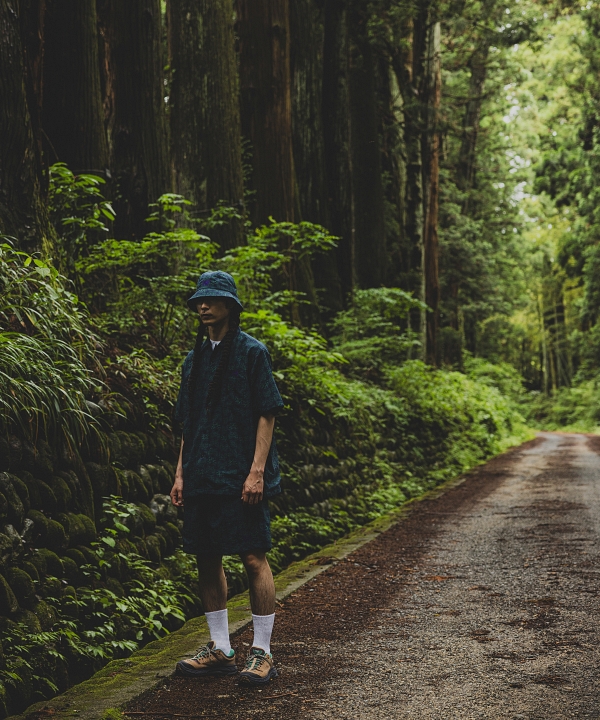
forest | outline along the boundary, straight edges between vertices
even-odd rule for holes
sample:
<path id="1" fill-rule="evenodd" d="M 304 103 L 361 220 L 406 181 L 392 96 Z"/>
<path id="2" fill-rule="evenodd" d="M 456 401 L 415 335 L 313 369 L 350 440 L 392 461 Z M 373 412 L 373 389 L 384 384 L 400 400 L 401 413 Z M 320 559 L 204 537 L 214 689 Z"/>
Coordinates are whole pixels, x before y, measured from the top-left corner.
<path id="1" fill-rule="evenodd" d="M 219 268 L 234 275 L 244 304 L 242 328 L 268 345 L 286 409 L 276 424 L 285 492 L 272 502 L 275 571 L 545 428 L 595 432 L 600 424 L 600 217 L 595 205 L 600 175 L 600 7 L 540 0 L 163 0 L 0 0 L 0 714 L 3 718 L 66 689 L 201 612 L 192 560 L 181 552 L 180 518 L 169 500 L 180 430 L 172 420 L 182 362 L 194 342 L 198 322 L 185 306 L 200 272 Z M 226 572 L 232 595 L 245 587 L 241 564 L 229 557 Z"/>

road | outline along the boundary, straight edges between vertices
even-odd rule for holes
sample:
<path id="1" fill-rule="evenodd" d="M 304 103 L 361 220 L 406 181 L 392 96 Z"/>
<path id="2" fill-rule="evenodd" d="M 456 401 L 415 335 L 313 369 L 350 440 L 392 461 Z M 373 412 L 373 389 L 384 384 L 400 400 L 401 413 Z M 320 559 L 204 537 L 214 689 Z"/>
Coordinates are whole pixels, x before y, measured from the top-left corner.
<path id="1" fill-rule="evenodd" d="M 278 610 L 273 648 L 281 677 L 261 691 L 241 689 L 232 678 L 195 682 L 175 677 L 134 703 L 129 709 L 156 718 L 179 716 L 278 719 L 375 718 L 379 719 L 450 720 L 457 718 L 522 718 L 544 720 L 559 718 L 600 718 L 599 642 L 600 578 L 600 438 L 544 432 L 535 440 L 496 458 L 467 475 L 465 481 L 439 497 L 416 504 L 409 517 L 299 589 Z M 247 652 L 252 633 L 248 628 L 232 640 L 241 657 Z"/>

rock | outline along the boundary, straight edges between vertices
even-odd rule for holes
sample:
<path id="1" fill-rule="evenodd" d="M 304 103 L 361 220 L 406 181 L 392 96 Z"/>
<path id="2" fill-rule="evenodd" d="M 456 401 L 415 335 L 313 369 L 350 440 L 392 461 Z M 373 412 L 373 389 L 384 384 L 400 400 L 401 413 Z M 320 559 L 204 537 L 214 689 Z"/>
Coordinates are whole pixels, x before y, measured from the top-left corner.
<path id="1" fill-rule="evenodd" d="M 94 501 L 100 507 L 103 498 L 112 495 L 120 495 L 120 488 L 117 475 L 112 467 L 108 465 L 102 465 L 92 462 L 86 462 L 85 467 L 93 489 Z"/>
<path id="2" fill-rule="evenodd" d="M 6 578 L 20 606 L 28 608 L 31 607 L 35 599 L 35 588 L 33 582 L 28 574 L 24 570 L 14 567 L 6 571 Z"/>
<path id="3" fill-rule="evenodd" d="M 175 522 L 177 519 L 177 510 L 173 505 L 171 499 L 168 495 L 155 494 L 152 499 L 149 506 L 155 517 L 158 524 L 163 524 L 166 522 Z"/>
<path id="4" fill-rule="evenodd" d="M 22 539 L 20 535 L 16 530 L 12 524 L 6 524 L 3 529 L 3 533 L 9 538 L 12 543 L 13 553 L 13 559 L 21 554 L 23 548 L 23 544 Z"/>
<path id="5" fill-rule="evenodd" d="M 86 507 L 79 479 L 74 471 L 70 470 L 71 471 L 62 471 L 57 475 L 64 480 L 70 490 L 71 496 L 70 506 L 73 511 L 78 513 L 85 512 Z"/>
<path id="6" fill-rule="evenodd" d="M 11 480 L 12 476 L 4 472 L 0 474 L 0 490 L 6 499 L 8 504 L 7 513 L 8 522 L 18 528 L 21 528 L 25 513 L 24 506 L 15 489 Z"/>
<path id="7" fill-rule="evenodd" d="M 10 451 L 9 444 L 8 440 L 4 437 L 0 437 L 0 471 L 5 471 L 9 470 L 10 466 Z"/>
<path id="8" fill-rule="evenodd" d="M 144 540 L 141 538 L 135 538 L 134 543 L 137 554 L 143 558 L 149 560 L 148 548 L 147 547 Z"/>
<path id="9" fill-rule="evenodd" d="M 50 486 L 45 482 L 34 477 L 34 482 L 37 488 L 37 492 L 40 500 L 40 505 L 34 509 L 41 510 L 51 515 L 57 511 L 57 506 L 58 506 L 56 497 Z M 31 507 L 35 507 L 33 503 Z"/>
<path id="10" fill-rule="evenodd" d="M 0 683 L 0 718 L 5 718 L 9 715 L 8 704 L 8 696 L 6 688 L 4 684 Z"/>
<path id="11" fill-rule="evenodd" d="M 170 535 L 165 528 L 161 526 L 157 526 L 155 534 L 164 541 L 164 550 L 161 551 L 164 558 L 172 554 L 175 548 L 172 540 Z M 162 541 L 161 546 L 162 548 Z"/>
<path id="12" fill-rule="evenodd" d="M 62 562 L 56 553 L 47 548 L 41 548 L 32 556 L 32 560 L 37 556 L 42 559 L 45 564 L 46 570 L 46 574 L 53 577 L 60 578 L 64 576 L 64 572 Z M 62 526 L 60 526 L 62 530 Z"/>
<path id="13" fill-rule="evenodd" d="M 147 556 L 153 563 L 160 564 L 162 558 L 161 555 L 161 547 L 159 539 L 156 535 L 148 535 L 145 539 L 145 543 L 147 551 Z"/>
<path id="14" fill-rule="evenodd" d="M 32 509 L 28 512 L 28 517 L 33 523 L 33 542 L 36 543 L 40 546 L 44 546 L 48 533 L 48 518 L 40 511 Z"/>
<path id="15" fill-rule="evenodd" d="M 36 550 L 32 555 L 29 561 L 36 569 L 40 580 L 46 576 L 47 572 L 47 565 L 45 556 L 42 553 L 41 555 L 39 550 Z"/>
<path id="16" fill-rule="evenodd" d="M 30 561 L 24 561 L 22 567 L 23 570 L 28 574 L 32 581 L 36 582 L 40 582 L 40 575 L 38 570 L 36 566 Z"/>
<path id="17" fill-rule="evenodd" d="M 0 518 L 6 518 L 8 513 L 8 502 L 6 498 L 3 493 L 0 492 Z"/>
<path id="18" fill-rule="evenodd" d="M 61 608 L 65 615 L 74 619 L 78 618 L 79 612 L 79 608 L 76 590 L 71 584 L 62 589 L 62 599 Z"/>
<path id="19" fill-rule="evenodd" d="M 22 539 L 25 543 L 30 544 L 33 542 L 34 532 L 34 522 L 29 518 L 25 518 L 23 525 L 23 530 L 21 534 Z"/>
<path id="20" fill-rule="evenodd" d="M 75 548 L 70 548 L 64 553 L 64 557 L 67 557 L 74 561 L 79 569 L 88 562 L 85 557 L 81 551 Z"/>
<path id="21" fill-rule="evenodd" d="M 139 474 L 150 497 L 155 493 L 159 492 L 158 481 L 156 484 L 156 488 L 151 474 L 148 470 L 147 467 L 142 465 L 138 470 L 138 474 Z"/>
<path id="22" fill-rule="evenodd" d="M 46 547 L 52 551 L 57 552 L 66 549 L 69 544 L 69 539 L 65 531 L 65 529 L 58 521 L 52 520 L 48 520 L 48 530 L 46 540 Z"/>
<path id="23" fill-rule="evenodd" d="M 143 530 L 145 535 L 149 535 L 153 533 L 155 529 L 156 525 L 156 519 L 154 514 L 151 510 L 148 505 L 140 503 L 136 505 L 141 516 L 143 524 Z"/>
<path id="24" fill-rule="evenodd" d="M 16 715 L 30 705 L 33 699 L 33 684 L 32 671 L 25 660 L 21 658 L 17 658 L 12 664 L 11 672 L 19 679 L 15 679 L 13 684 L 7 686 L 7 707 L 9 715 Z"/>
<path id="25" fill-rule="evenodd" d="M 17 623 L 24 624 L 32 634 L 37 634 L 41 632 L 41 624 L 35 613 L 28 609 L 21 609 L 16 613 L 14 618 Z"/>
<path id="26" fill-rule="evenodd" d="M 8 476 L 24 508 L 25 515 L 27 513 L 30 507 L 30 498 L 28 488 L 25 482 L 15 475 L 7 473 Z"/>
<path id="27" fill-rule="evenodd" d="M 180 529 L 176 523 L 166 522 L 163 528 L 168 532 L 175 549 L 181 547 L 182 543 L 182 538 Z"/>
<path id="28" fill-rule="evenodd" d="M 4 576 L 0 574 L 0 615 L 11 615 L 19 609 L 18 601 L 12 589 Z"/>
<path id="29" fill-rule="evenodd" d="M 107 589 L 109 590 L 119 597 L 124 597 L 125 593 L 124 589 L 120 582 L 114 577 L 109 577 L 106 582 Z"/>
<path id="30" fill-rule="evenodd" d="M 13 540 L 5 534 L 0 533 L 0 566 L 4 566 L 8 564 L 12 560 L 14 551 L 13 548 Z"/>
<path id="31" fill-rule="evenodd" d="M 143 502 L 148 502 L 152 496 L 152 492 L 151 488 L 148 488 L 138 473 L 131 470 L 126 470 L 125 475 L 127 476 L 129 487 L 129 496 L 131 499 Z"/>
<path id="32" fill-rule="evenodd" d="M 65 576 L 68 580 L 72 582 L 76 582 L 79 577 L 80 573 L 78 565 L 76 564 L 74 560 L 67 556 L 63 556 L 62 561 Z"/>
<path id="33" fill-rule="evenodd" d="M 50 486 L 56 498 L 56 508 L 58 512 L 66 512 L 70 509 L 72 497 L 71 491 L 65 480 L 57 475 L 51 478 Z"/>
<path id="34" fill-rule="evenodd" d="M 36 616 L 40 624 L 42 631 L 50 631 L 55 623 L 57 619 L 56 613 L 52 607 L 42 600 L 33 605 L 32 611 Z"/>
<path id="35" fill-rule="evenodd" d="M 54 472 L 54 463 L 56 460 L 55 454 L 47 441 L 43 440 L 38 440 L 35 446 L 34 453 L 34 474 L 44 480 L 49 482 Z"/>

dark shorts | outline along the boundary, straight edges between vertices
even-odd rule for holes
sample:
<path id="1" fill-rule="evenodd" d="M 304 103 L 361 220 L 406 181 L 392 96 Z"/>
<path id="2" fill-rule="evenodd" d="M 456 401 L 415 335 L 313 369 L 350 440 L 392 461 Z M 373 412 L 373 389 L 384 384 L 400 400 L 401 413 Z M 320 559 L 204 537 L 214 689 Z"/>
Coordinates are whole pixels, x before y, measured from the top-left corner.
<path id="1" fill-rule="evenodd" d="M 267 551 L 272 547 L 268 501 L 264 500 L 256 505 L 249 505 L 237 497 L 221 495 L 202 495 L 184 500 L 183 543 L 184 552 L 196 555 L 238 555 L 258 550 Z"/>

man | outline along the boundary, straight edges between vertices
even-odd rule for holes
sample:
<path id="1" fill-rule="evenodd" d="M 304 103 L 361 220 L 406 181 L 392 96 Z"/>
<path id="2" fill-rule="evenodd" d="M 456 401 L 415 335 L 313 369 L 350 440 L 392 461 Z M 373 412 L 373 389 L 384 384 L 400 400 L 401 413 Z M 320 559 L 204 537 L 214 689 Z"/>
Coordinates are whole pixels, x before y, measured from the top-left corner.
<path id="1" fill-rule="evenodd" d="M 255 639 L 239 681 L 250 684 L 264 684 L 277 675 L 270 649 L 275 607 L 275 590 L 273 578 L 265 553 L 271 548 L 270 519 L 267 499 L 281 492 L 277 453 L 273 433 L 276 413 L 284 406 L 273 378 L 269 353 L 263 344 L 240 330 L 239 319 L 242 308 L 234 280 L 228 273 L 217 271 L 202 274 L 188 306 L 200 314 L 200 327 L 194 349 L 185 359 L 175 417 L 183 426 L 181 450 L 171 495 L 174 506 L 184 507 L 183 550 L 197 556 L 200 592 L 211 639 L 196 655 L 177 664 L 177 671 L 188 676 L 227 675 L 237 673 L 235 654 L 230 645 L 226 604 L 227 586 L 222 564 L 222 555 L 239 555 L 248 574 Z"/>

